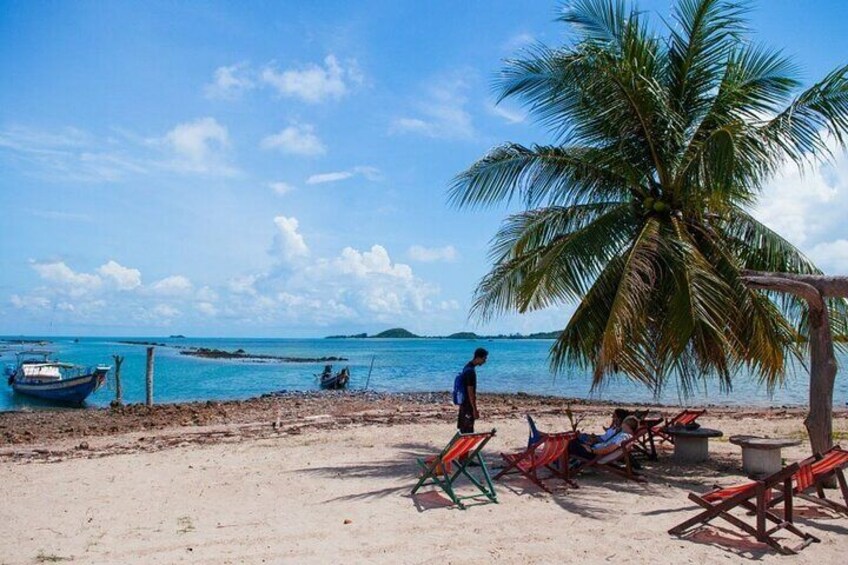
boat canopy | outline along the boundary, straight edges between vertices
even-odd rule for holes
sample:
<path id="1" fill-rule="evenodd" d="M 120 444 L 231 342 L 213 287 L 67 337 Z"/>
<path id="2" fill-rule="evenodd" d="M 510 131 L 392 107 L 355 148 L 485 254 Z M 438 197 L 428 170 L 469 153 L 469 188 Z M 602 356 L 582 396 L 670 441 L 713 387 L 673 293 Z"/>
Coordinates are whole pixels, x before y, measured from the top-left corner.
<path id="1" fill-rule="evenodd" d="M 62 364 L 58 363 L 26 363 L 21 365 L 21 370 L 25 379 L 30 380 L 49 381 L 62 379 L 61 369 Z"/>

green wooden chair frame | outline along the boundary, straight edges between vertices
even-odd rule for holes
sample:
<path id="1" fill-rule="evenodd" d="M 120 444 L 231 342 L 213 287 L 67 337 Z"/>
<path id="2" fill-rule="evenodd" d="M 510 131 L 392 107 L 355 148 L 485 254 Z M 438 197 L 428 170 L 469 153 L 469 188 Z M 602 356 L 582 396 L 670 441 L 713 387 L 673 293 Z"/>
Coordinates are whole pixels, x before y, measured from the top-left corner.
<path id="1" fill-rule="evenodd" d="M 434 485 L 440 487 L 460 509 L 466 509 L 463 500 L 479 498 L 483 495 L 492 502 L 497 503 L 497 497 L 492 480 L 484 459 L 481 454 L 483 447 L 495 436 L 496 430 L 492 428 L 491 432 L 464 434 L 458 432 L 437 456 L 425 459 L 418 458 L 417 462 L 422 472 L 420 479 L 411 492 L 413 496 L 423 486 Z M 454 489 L 454 482 L 462 475 L 466 478 L 481 492 L 471 495 L 459 496 Z M 471 475 L 468 468 L 473 464 L 478 466 L 483 477 L 479 479 Z"/>

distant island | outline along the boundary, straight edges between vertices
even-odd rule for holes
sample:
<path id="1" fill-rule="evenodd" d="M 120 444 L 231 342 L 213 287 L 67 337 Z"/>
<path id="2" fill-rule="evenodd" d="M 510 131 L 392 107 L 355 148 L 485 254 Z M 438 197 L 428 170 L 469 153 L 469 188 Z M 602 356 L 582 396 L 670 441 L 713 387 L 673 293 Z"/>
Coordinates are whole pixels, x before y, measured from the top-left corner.
<path id="1" fill-rule="evenodd" d="M 518 333 L 513 334 L 483 335 L 479 335 L 473 332 L 459 332 L 444 336 L 423 336 L 415 334 L 403 328 L 392 328 L 373 335 L 363 333 L 348 335 L 334 335 L 328 336 L 324 339 L 360 339 L 383 338 L 401 339 L 410 338 L 445 339 L 473 340 L 516 339 L 557 339 L 561 333 L 557 331 L 545 332 L 538 332 L 525 335 Z"/>

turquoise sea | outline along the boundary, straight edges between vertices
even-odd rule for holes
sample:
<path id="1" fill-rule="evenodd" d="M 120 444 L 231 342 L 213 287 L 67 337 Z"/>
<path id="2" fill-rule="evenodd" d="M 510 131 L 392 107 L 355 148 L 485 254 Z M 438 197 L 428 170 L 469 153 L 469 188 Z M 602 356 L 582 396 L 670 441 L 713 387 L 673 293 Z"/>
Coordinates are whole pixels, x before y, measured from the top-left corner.
<path id="1" fill-rule="evenodd" d="M 553 377 L 548 368 L 548 351 L 553 342 L 545 340 L 355 339 L 242 339 L 74 338 L 45 337 L 56 359 L 85 365 L 112 364 L 112 355 L 123 355 L 122 378 L 125 402 L 143 402 L 146 347 L 119 343 L 121 339 L 169 344 L 155 349 L 154 400 L 160 403 L 205 400 L 244 399 L 279 390 L 297 391 L 318 389 L 315 374 L 320 373 L 324 363 L 251 362 L 203 359 L 182 355 L 176 347 L 204 347 L 233 351 L 240 348 L 251 354 L 297 357 L 347 357 L 349 361 L 334 364 L 336 369 L 349 365 L 351 372 L 351 388 L 365 388 L 372 357 L 374 363 L 368 387 L 376 391 L 405 392 L 450 390 L 453 378 L 477 347 L 486 347 L 490 352 L 489 362 L 478 371 L 480 392 L 516 392 L 618 401 L 626 403 L 651 402 L 655 400 L 649 391 L 624 379 L 612 382 L 603 390 L 590 394 L 590 374 L 576 369 Z M 771 397 L 757 379 L 747 375 L 739 375 L 731 392 L 720 391 L 716 385 L 710 385 L 686 399 L 673 387 L 669 387 L 658 400 L 663 403 L 777 406 L 807 404 L 808 376 L 800 367 L 790 373 L 785 385 Z M 4 381 L 0 396 L 0 411 L 39 407 L 37 402 L 14 394 Z M 834 404 L 841 407 L 848 402 L 848 380 L 842 369 L 837 377 Z M 115 396 L 111 385 L 95 392 L 86 403 L 90 406 L 105 406 Z M 2 346 L 1 364 L 13 363 L 16 346 Z M 842 367 L 848 359 L 840 355 Z"/>

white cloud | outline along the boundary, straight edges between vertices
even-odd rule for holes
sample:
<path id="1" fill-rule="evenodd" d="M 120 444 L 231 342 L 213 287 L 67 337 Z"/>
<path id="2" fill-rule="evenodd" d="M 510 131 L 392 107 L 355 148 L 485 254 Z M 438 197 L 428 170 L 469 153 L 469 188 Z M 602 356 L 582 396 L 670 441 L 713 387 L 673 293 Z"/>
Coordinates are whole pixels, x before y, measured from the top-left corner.
<path id="1" fill-rule="evenodd" d="M 758 219 L 794 243 L 802 245 L 808 241 L 816 227 L 816 222 L 810 221 L 819 215 L 823 208 L 831 204 L 838 194 L 838 189 L 829 182 L 818 167 L 803 174 L 793 165 L 787 164 L 777 178 L 767 186 L 754 213 Z"/>
<path id="2" fill-rule="evenodd" d="M 451 262 L 456 260 L 458 256 L 456 249 L 451 244 L 440 248 L 428 248 L 418 245 L 414 245 L 408 249 L 408 256 L 415 261 L 426 262 L 444 261 Z"/>
<path id="3" fill-rule="evenodd" d="M 295 189 L 295 187 L 287 183 L 279 181 L 268 183 L 268 187 L 272 189 L 275 193 L 279 195 L 283 195 L 287 194 Z"/>
<path id="4" fill-rule="evenodd" d="M 229 291 L 235 294 L 257 295 L 257 292 L 254 286 L 258 278 L 256 275 L 246 275 L 232 278 L 228 282 L 228 287 Z"/>
<path id="5" fill-rule="evenodd" d="M 206 316 L 217 316 L 218 311 L 215 305 L 209 302 L 200 302 L 195 305 L 197 311 Z"/>
<path id="6" fill-rule="evenodd" d="M 213 82 L 204 87 L 204 91 L 207 98 L 234 99 L 238 97 L 243 93 L 253 88 L 255 84 L 249 75 L 250 73 L 248 66 L 244 63 L 234 65 L 218 67 L 214 72 Z"/>
<path id="7" fill-rule="evenodd" d="M 389 129 L 390 133 L 412 133 L 434 138 L 459 139 L 471 139 L 475 137 L 476 133 L 470 113 L 466 110 L 467 100 L 465 93 L 469 88 L 467 82 L 463 78 L 440 80 L 439 84 L 431 86 L 427 89 L 427 97 L 415 104 L 418 115 L 400 117 L 394 120 Z"/>
<path id="8" fill-rule="evenodd" d="M 18 309 L 45 310 L 49 308 L 51 304 L 50 300 L 45 297 L 39 296 L 21 296 L 17 294 L 13 294 L 10 298 L 11 305 Z"/>
<path id="9" fill-rule="evenodd" d="M 503 118 L 508 124 L 515 124 L 522 123 L 527 119 L 527 114 L 521 110 L 507 107 L 502 103 L 500 104 L 488 103 L 486 107 L 489 112 L 494 115 Z"/>
<path id="10" fill-rule="evenodd" d="M 174 275 L 159 280 L 150 287 L 150 291 L 157 295 L 172 296 L 184 296 L 188 294 L 193 290 L 193 286 L 191 282 L 187 277 L 180 275 Z"/>
<path id="11" fill-rule="evenodd" d="M 73 295 L 80 295 L 97 289 L 101 286 L 102 282 L 101 278 L 96 275 L 84 273 L 76 273 L 62 261 L 43 263 L 32 261 L 31 264 L 33 268 L 39 275 L 42 279 L 59 285 L 66 288 Z"/>
<path id="12" fill-rule="evenodd" d="M 128 268 L 121 265 L 113 260 L 111 260 L 99 268 L 98 272 L 103 278 L 112 280 L 119 290 L 133 290 L 141 285 L 141 274 L 138 269 Z"/>
<path id="13" fill-rule="evenodd" d="M 92 140 L 88 133 L 73 127 L 66 127 L 53 131 L 49 131 L 18 125 L 13 125 L 0 131 L 0 147 L 6 148 L 26 153 L 54 153 L 63 149 L 89 146 Z"/>
<path id="14" fill-rule="evenodd" d="M 54 131 L 50 131 L 21 126 L 11 126 L 0 131 L 0 150 L 13 157 L 15 165 L 20 166 L 29 174 L 45 180 L 67 182 L 114 182 L 131 175 L 147 173 L 149 169 L 142 159 L 125 155 L 122 148 L 106 147 L 87 132 L 74 128 L 60 128 Z"/>
<path id="15" fill-rule="evenodd" d="M 178 309 L 170 305 L 166 304 L 158 304 L 152 309 L 152 314 L 157 317 L 168 319 L 173 318 L 180 315 L 181 313 Z"/>
<path id="16" fill-rule="evenodd" d="M 765 188 L 754 211 L 754 216 L 797 246 L 826 271 L 844 273 L 848 268 L 846 257 L 848 250 L 848 227 L 844 220 L 845 210 L 848 210 L 848 153 L 841 150 L 831 140 L 829 144 L 835 155 L 834 162 L 809 168 L 802 174 L 794 165 L 788 164 Z"/>
<path id="17" fill-rule="evenodd" d="M 522 32 L 511 37 L 504 43 L 503 48 L 505 51 L 512 52 L 518 49 L 520 49 L 532 44 L 536 41 L 535 37 L 530 33 Z"/>
<path id="18" fill-rule="evenodd" d="M 195 296 L 196 299 L 201 301 L 212 302 L 217 301 L 219 297 L 218 293 L 213 289 L 208 286 L 204 286 L 198 290 Z"/>
<path id="19" fill-rule="evenodd" d="M 370 181 L 377 181 L 382 178 L 381 173 L 378 168 L 367 166 L 358 166 L 349 170 L 343 171 L 315 174 L 308 177 L 306 183 L 311 185 L 335 182 L 348 179 L 357 176 L 361 176 Z"/>
<path id="20" fill-rule="evenodd" d="M 311 292 L 332 297 L 353 310 L 360 316 L 384 322 L 398 323 L 403 320 L 408 321 L 432 308 L 431 298 L 439 293 L 437 288 L 415 276 L 410 266 L 393 261 L 384 246 L 375 244 L 369 250 L 361 251 L 351 247 L 345 247 L 338 256 L 330 260 L 322 259 L 305 269 L 302 275 L 289 281 L 290 285 L 307 289 Z"/>
<path id="21" fill-rule="evenodd" d="M 349 82 L 362 83 L 362 76 L 355 62 L 350 62 L 346 66 L 342 66 L 334 55 L 330 54 L 324 60 L 324 66 L 312 64 L 299 69 L 290 69 L 283 71 L 276 70 L 273 65 L 266 66 L 261 73 L 261 79 L 276 90 L 281 96 L 298 98 L 309 103 L 318 103 L 330 99 L 340 99 L 349 93 Z"/>
<path id="22" fill-rule="evenodd" d="M 234 277 L 221 287 L 196 286 L 187 277 L 180 275 L 169 276 L 147 285 L 141 285 L 141 274 L 112 260 L 106 261 L 92 274 L 78 273 L 60 261 L 32 265 L 51 284 L 34 287 L 27 295 L 18 292 L 8 297 L 8 312 L 17 311 L 43 323 L 54 320 L 59 325 L 150 328 L 170 325 L 177 318 L 184 327 L 209 327 L 226 321 L 227 328 L 240 327 L 261 329 L 286 327 L 314 329 L 334 324 L 360 324 L 364 321 L 385 324 L 401 324 L 414 328 L 423 321 L 453 318 L 459 305 L 448 297 L 439 297 L 438 287 L 417 277 L 410 266 L 392 259 L 386 247 L 377 244 L 362 250 L 347 246 L 335 256 L 312 259 L 296 218 L 279 216 L 274 219 L 276 229 L 271 249 L 277 262 L 266 271 Z M 76 284 L 88 289 L 83 293 L 72 292 Z M 297 268 L 289 268 L 295 259 Z"/>
<path id="23" fill-rule="evenodd" d="M 813 246 L 809 251 L 809 256 L 819 267 L 828 272 L 835 274 L 843 275 L 848 274 L 848 239 L 837 239 L 837 240 L 819 243 Z"/>
<path id="24" fill-rule="evenodd" d="M 370 251 L 361 252 L 351 247 L 344 248 L 340 256 L 335 260 L 334 264 L 342 274 L 351 274 L 362 277 L 371 274 L 381 274 L 403 279 L 412 279 L 412 270 L 408 265 L 392 262 L 386 249 L 380 245 L 373 245 Z"/>
<path id="25" fill-rule="evenodd" d="M 274 220 L 278 230 L 275 235 L 273 247 L 274 253 L 286 261 L 291 261 L 296 258 L 309 255 L 309 250 L 302 235 L 297 231 L 299 226 L 298 220 L 294 217 L 276 216 Z"/>
<path id="26" fill-rule="evenodd" d="M 159 143 L 164 144 L 173 154 L 173 158 L 169 165 L 176 170 L 183 172 L 207 174 L 233 175 L 236 171 L 229 165 L 225 151 L 229 144 L 229 137 L 227 128 L 218 123 L 214 118 L 206 117 L 194 121 L 179 124 L 169 131 Z"/>
<path id="27" fill-rule="evenodd" d="M 310 175 L 305 183 L 310 185 L 327 183 L 336 182 L 347 179 L 353 176 L 353 173 L 349 171 L 343 171 L 339 172 L 333 172 Z"/>
<path id="28" fill-rule="evenodd" d="M 460 309 L 460 303 L 456 300 L 452 299 L 450 300 L 441 301 L 438 306 L 440 310 L 447 311 L 455 311 Z"/>
<path id="29" fill-rule="evenodd" d="M 265 137 L 260 144 L 261 148 L 266 149 L 278 149 L 285 153 L 306 156 L 314 156 L 326 153 L 326 149 L 320 139 L 314 132 L 314 128 L 312 125 L 305 124 L 301 125 L 293 125 L 286 128 L 276 134 Z"/>

